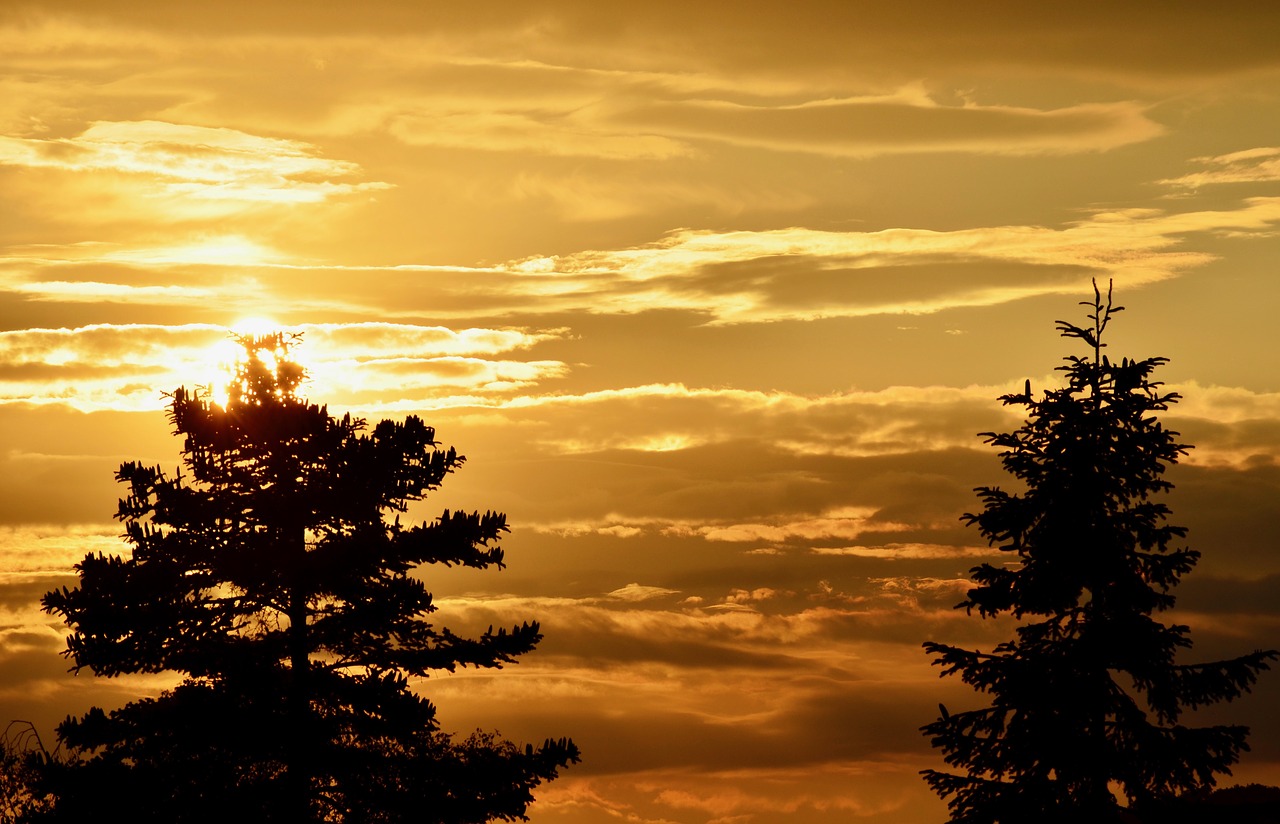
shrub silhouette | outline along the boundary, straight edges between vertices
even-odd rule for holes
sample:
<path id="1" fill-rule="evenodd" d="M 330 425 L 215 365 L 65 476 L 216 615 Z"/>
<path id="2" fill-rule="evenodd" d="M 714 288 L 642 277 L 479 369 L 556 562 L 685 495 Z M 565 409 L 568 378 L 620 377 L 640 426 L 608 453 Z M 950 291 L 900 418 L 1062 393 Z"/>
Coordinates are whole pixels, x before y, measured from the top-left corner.
<path id="1" fill-rule="evenodd" d="M 955 675 L 992 700 L 987 708 L 942 714 L 922 729 L 958 773 L 924 770 L 927 784 L 948 801 L 952 822 L 1064 822 L 1128 820 L 1177 796 L 1204 791 L 1248 749 L 1243 726 L 1185 727 L 1180 722 L 1184 711 L 1235 698 L 1248 690 L 1278 652 L 1260 651 L 1231 660 L 1189 665 L 1176 662 L 1177 653 L 1191 646 L 1188 626 L 1162 624 L 1153 616 L 1175 604 L 1170 589 L 1197 563 L 1199 552 L 1175 545 L 1186 529 L 1165 523 L 1170 510 L 1158 497 L 1172 489 L 1163 472 L 1188 450 L 1154 416 L 1179 399 L 1151 377 L 1166 358 L 1113 362 L 1102 354 L 1104 332 L 1119 308 L 1095 286 L 1088 326 L 1058 321 L 1062 336 L 1086 343 L 1090 355 L 1065 358 L 1066 386 L 1034 396 L 1030 385 L 999 400 L 1027 409 L 1026 421 L 1012 433 L 983 433 L 986 442 L 999 448 L 1003 467 L 1026 488 L 1016 495 L 996 487 L 978 488 L 983 510 L 963 517 L 1010 557 L 1006 565 L 983 564 L 970 570 L 974 586 L 959 606 L 985 617 L 1009 615 L 1022 620 L 1014 637 L 985 654 L 931 641 L 923 644 L 945 676 Z M 1124 794 L 1132 810 L 1123 816 L 1112 787 Z"/>
<path id="2" fill-rule="evenodd" d="M 88 555 L 78 566 L 79 586 L 46 593 L 43 606 L 71 626 L 66 655 L 98 676 L 167 672 L 185 675 L 178 687 L 109 713 L 97 708 L 59 725 L 59 738 L 78 757 L 45 769 L 41 784 L 57 801 L 41 820 L 217 821 L 292 822 L 468 822 L 523 818 L 533 788 L 579 757 L 567 738 L 525 748 L 482 732 L 460 741 L 440 731 L 432 704 L 410 690 L 408 678 L 463 666 L 498 667 L 533 649 L 541 637 L 536 622 L 465 638 L 430 623 L 432 596 L 412 571 L 425 564 L 503 567 L 498 539 L 507 528 L 502 514 L 445 512 L 434 522 L 404 528 L 396 514 L 437 486 L 465 459 L 435 442 L 433 430 L 416 417 L 374 425 L 346 416 L 340 419 L 297 396 L 304 370 L 288 356 L 293 339 L 278 334 L 240 338 L 245 350 L 224 408 L 195 391 L 176 390 L 168 413 L 176 434 L 184 437 L 182 469 L 176 475 L 132 462 L 121 465 L 117 478 L 129 488 L 118 509 L 133 556 Z"/>

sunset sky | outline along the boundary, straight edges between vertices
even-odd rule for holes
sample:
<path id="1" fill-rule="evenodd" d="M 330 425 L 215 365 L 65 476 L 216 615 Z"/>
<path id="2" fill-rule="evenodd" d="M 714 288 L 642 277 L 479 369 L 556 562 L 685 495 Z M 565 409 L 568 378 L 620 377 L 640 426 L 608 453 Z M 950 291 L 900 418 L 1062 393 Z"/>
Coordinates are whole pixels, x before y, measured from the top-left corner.
<path id="1" fill-rule="evenodd" d="M 999 394 L 1055 384 L 1062 356 L 1079 352 L 1055 333 L 1055 319 L 1082 320 L 1091 279 L 1113 280 L 1120 304 L 1110 354 L 1172 359 L 1157 375 L 1186 397 L 1164 420 L 1196 448 L 1174 472 L 1173 515 L 1204 559 L 1180 588 L 1176 621 L 1192 625 L 1196 661 L 1278 646 L 1280 614 L 1280 10 L 1252 3 L 762 2 L 201 2 L 0 0 L 0 720 L 32 719 L 47 742 L 62 716 L 156 692 L 167 680 L 67 675 L 62 624 L 38 611 L 39 594 L 66 583 L 86 551 L 121 552 L 113 472 L 123 459 L 178 465 L 161 393 L 215 379 L 231 326 L 256 318 L 302 333 L 310 399 L 374 420 L 418 413 L 469 462 L 412 516 L 431 519 L 444 508 L 505 510 L 512 526 L 503 572 L 425 571 L 446 625 L 458 631 L 539 619 L 546 640 L 515 667 L 429 679 L 421 685 L 449 730 L 496 729 L 516 741 L 572 736 L 584 760 L 537 793 L 534 824 L 789 824 L 941 822 L 946 810 L 916 774 L 943 761 L 918 731 L 938 710 L 980 706 L 981 697 L 939 676 L 919 647 L 925 639 L 990 648 L 1012 629 L 955 611 L 971 565 L 1000 559 L 959 517 L 978 506 L 972 487 L 1008 482 L 977 432 L 1018 426 Z M 1226 782 L 1280 784 L 1280 673 L 1269 673 L 1252 696 L 1192 718 L 1251 724 L 1253 749 Z"/>

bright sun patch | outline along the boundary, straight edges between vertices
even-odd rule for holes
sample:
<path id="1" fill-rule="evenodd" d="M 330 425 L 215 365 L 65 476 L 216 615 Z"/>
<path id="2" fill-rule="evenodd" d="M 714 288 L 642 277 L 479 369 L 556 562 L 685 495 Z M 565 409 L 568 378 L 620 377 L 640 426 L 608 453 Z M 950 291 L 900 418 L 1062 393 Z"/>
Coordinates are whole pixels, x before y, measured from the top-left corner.
<path id="1" fill-rule="evenodd" d="M 253 316 L 239 319 L 231 325 L 231 331 L 237 336 L 263 336 L 284 330 L 282 324 L 268 317 Z"/>
<path id="2" fill-rule="evenodd" d="M 230 388 L 238 366 L 244 356 L 244 351 L 236 338 L 268 335 L 282 330 L 281 324 L 267 317 L 257 316 L 242 318 L 232 324 L 226 337 L 208 348 L 198 366 L 199 378 L 195 382 L 203 394 L 215 403 L 225 408 L 229 400 Z M 274 368 L 274 353 L 265 350 L 259 353 L 270 368 Z"/>
<path id="3" fill-rule="evenodd" d="M 201 366 L 202 376 L 195 382 L 213 402 L 225 408 L 229 398 L 230 386 L 239 360 L 243 351 L 233 338 L 229 337 L 210 347 Z"/>

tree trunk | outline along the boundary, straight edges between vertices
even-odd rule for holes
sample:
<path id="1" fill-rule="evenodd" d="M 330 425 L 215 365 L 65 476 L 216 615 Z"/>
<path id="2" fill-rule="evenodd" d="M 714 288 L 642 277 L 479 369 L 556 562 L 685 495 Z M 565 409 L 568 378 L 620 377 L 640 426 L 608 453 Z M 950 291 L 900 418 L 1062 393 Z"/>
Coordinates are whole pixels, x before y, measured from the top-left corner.
<path id="1" fill-rule="evenodd" d="M 288 552 L 290 568 L 289 619 L 290 674 L 288 763 L 286 779 L 289 799 L 285 809 L 291 812 L 290 818 L 299 822 L 309 822 L 313 820 L 311 805 L 311 779 L 314 771 L 313 761 L 309 676 L 309 640 L 307 636 L 307 613 L 308 589 L 304 582 L 306 561 L 305 532 L 300 529 L 288 536 Z"/>

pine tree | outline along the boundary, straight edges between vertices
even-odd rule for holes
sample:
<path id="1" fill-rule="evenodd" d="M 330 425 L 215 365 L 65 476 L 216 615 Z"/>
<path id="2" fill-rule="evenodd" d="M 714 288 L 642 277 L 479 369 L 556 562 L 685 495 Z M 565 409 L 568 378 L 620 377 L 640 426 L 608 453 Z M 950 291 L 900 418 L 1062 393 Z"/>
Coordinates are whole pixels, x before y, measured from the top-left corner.
<path id="1" fill-rule="evenodd" d="M 66 655 L 98 676 L 169 672 L 184 676 L 178 687 L 108 713 L 95 708 L 58 726 L 59 738 L 80 757 L 49 769 L 44 785 L 57 798 L 55 821 L 113 812 L 116 821 L 171 822 L 243 820 L 257 822 L 470 822 L 523 818 L 533 788 L 579 757 L 568 739 L 522 748 L 484 732 L 460 741 L 440 731 L 433 705 L 410 689 L 408 678 L 463 666 L 498 667 L 533 649 L 541 637 L 536 622 L 466 638 L 431 623 L 432 597 L 414 571 L 426 563 L 500 569 L 504 559 L 496 540 L 507 528 L 503 514 L 445 512 L 433 522 L 405 528 L 398 516 L 463 463 L 463 457 L 436 444 L 433 430 L 416 417 L 367 425 L 349 415 L 339 418 L 297 396 L 305 374 L 288 352 L 295 339 L 279 334 L 241 338 L 246 351 L 223 405 L 198 391 L 176 390 L 168 414 L 176 434 L 185 438 L 182 469 L 172 476 L 157 468 L 124 462 L 116 477 L 129 489 L 118 510 L 132 556 L 89 555 L 77 566 L 79 586 L 48 592 L 43 603 L 72 627 Z"/>
<path id="2" fill-rule="evenodd" d="M 1090 354 L 1065 358 L 1065 386 L 1033 396 L 1029 380 L 1023 392 L 999 398 L 1004 404 L 1025 407 L 1027 419 L 1015 432 L 981 435 L 999 450 L 1003 468 L 1025 487 L 1015 494 L 996 487 L 978 488 L 983 510 L 962 517 L 1009 557 L 1009 564 L 975 566 L 963 608 L 982 617 L 1011 616 L 1020 621 L 1014 637 L 986 653 L 933 642 L 923 644 L 945 676 L 955 675 L 992 700 L 989 707 L 952 714 L 940 705 L 941 717 L 921 729 L 959 774 L 926 769 L 923 774 L 934 791 L 948 800 L 952 822 L 1005 824 L 1120 820 L 1115 788 L 1128 800 L 1127 819 L 1174 797 L 1211 787 L 1247 747 L 1245 726 L 1186 727 L 1180 723 L 1185 711 L 1240 697 L 1278 652 L 1258 651 L 1236 659 L 1197 664 L 1180 664 L 1178 654 L 1191 646 L 1188 626 L 1162 624 L 1155 616 L 1174 605 L 1173 586 L 1197 563 L 1199 552 L 1179 545 L 1187 530 L 1165 523 L 1171 510 L 1158 498 L 1172 488 L 1164 472 L 1190 449 L 1154 417 L 1180 398 L 1151 377 L 1166 358 L 1113 362 L 1102 352 L 1104 331 L 1117 312 L 1109 287 L 1105 302 L 1095 283 L 1088 326 L 1057 322 L 1062 336 L 1087 344 Z"/>

